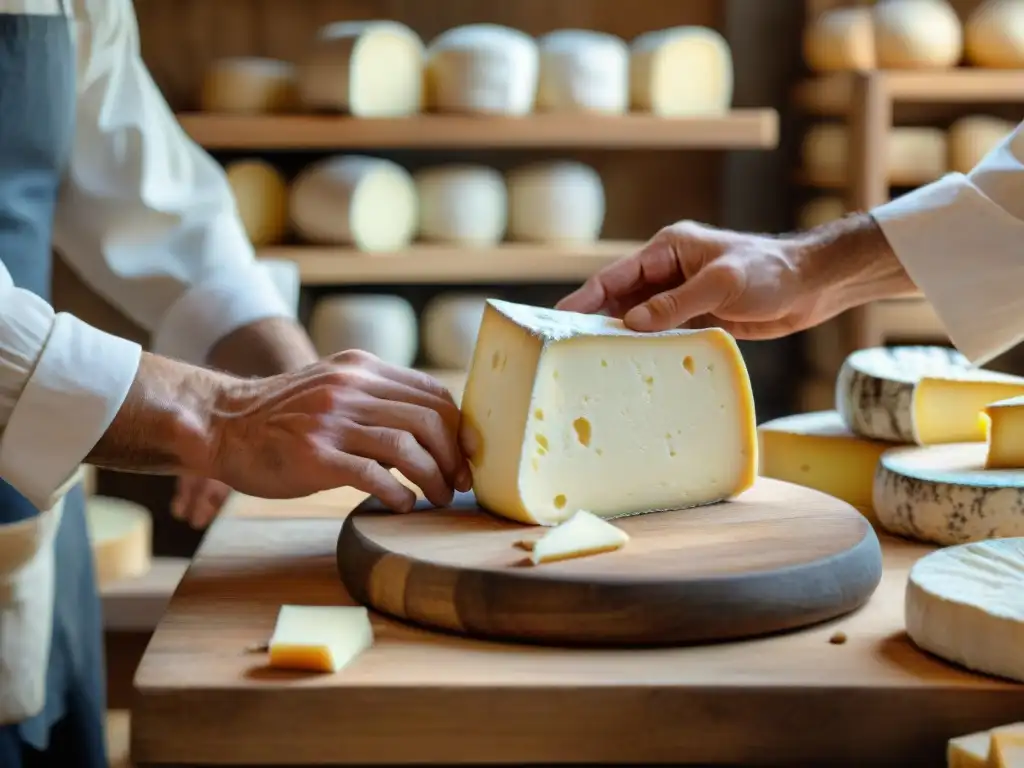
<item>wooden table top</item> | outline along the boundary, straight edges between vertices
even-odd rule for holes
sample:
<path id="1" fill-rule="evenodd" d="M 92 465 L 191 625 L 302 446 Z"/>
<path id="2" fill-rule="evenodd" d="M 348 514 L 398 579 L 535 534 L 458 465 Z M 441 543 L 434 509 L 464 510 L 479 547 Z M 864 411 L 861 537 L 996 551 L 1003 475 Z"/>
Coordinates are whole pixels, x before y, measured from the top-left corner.
<path id="1" fill-rule="evenodd" d="M 903 633 L 903 594 L 908 567 L 930 547 L 883 537 L 886 575 L 866 608 L 838 621 L 783 636 L 702 647 L 608 651 L 515 646 L 440 635 L 375 616 L 376 645 L 336 676 L 271 671 L 251 646 L 267 641 L 281 604 L 352 604 L 336 575 L 335 546 L 342 519 L 363 494 L 340 490 L 296 502 L 269 502 L 238 498 L 209 532 L 159 626 L 137 673 L 132 740 L 136 765 L 312 765 L 546 763 L 568 762 L 789 765 L 845 761 L 849 764 L 942 764 L 947 738 L 1024 718 L 1024 687 L 965 672 L 919 652 Z M 841 631 L 845 643 L 830 642 Z"/>

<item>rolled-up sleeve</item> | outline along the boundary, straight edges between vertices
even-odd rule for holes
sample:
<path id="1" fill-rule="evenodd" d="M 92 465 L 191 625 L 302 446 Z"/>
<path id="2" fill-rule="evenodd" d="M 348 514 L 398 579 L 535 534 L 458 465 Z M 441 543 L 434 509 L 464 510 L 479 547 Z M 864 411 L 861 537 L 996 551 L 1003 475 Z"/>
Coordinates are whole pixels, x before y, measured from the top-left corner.
<path id="1" fill-rule="evenodd" d="M 930 302 L 954 345 L 975 364 L 983 364 L 1024 340 L 1024 137 L 1021 126 L 982 160 L 969 174 L 952 174 L 871 211 L 906 272 Z"/>
<path id="2" fill-rule="evenodd" d="M 76 139 L 56 217 L 54 243 L 69 264 L 91 287 L 152 334 L 154 352 L 202 365 L 215 342 L 238 328 L 264 318 L 293 316 L 268 275 L 257 263 L 222 168 L 183 132 L 141 59 L 137 25 L 130 0 L 77 0 L 78 46 L 78 95 Z"/>
<path id="3" fill-rule="evenodd" d="M 102 332 L 66 313 L 56 314 L 44 300 L 13 285 L 9 274 L 0 262 L 0 478 L 6 480 L 39 509 L 51 509 L 82 462 L 108 428 L 126 398 L 138 370 L 142 350 L 137 344 Z"/>

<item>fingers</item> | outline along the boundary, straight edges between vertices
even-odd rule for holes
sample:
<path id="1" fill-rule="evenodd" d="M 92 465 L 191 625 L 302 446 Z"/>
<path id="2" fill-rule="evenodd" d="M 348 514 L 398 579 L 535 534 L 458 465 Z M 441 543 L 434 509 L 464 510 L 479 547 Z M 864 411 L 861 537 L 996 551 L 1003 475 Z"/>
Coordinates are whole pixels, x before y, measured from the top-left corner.
<path id="1" fill-rule="evenodd" d="M 179 478 L 171 509 L 172 517 L 186 522 L 194 528 L 199 529 L 208 526 L 221 510 L 231 493 L 231 488 L 215 480 L 194 476 L 183 476 Z"/>
<path id="2" fill-rule="evenodd" d="M 637 331 L 659 331 L 678 327 L 701 315 L 714 314 L 729 303 L 741 288 L 737 272 L 728 266 L 712 263 L 681 285 L 659 293 L 626 312 L 622 320 L 626 326 Z"/>
<path id="3" fill-rule="evenodd" d="M 394 467 L 424 492 L 424 496 L 435 506 L 446 506 L 452 502 L 453 490 L 446 480 L 433 456 L 407 431 L 378 426 L 352 426 L 345 434 L 338 447 L 345 452 L 372 460 L 381 465 Z"/>
<path id="4" fill-rule="evenodd" d="M 331 461 L 343 479 L 338 485 L 348 485 L 376 497 L 387 507 L 397 512 L 409 512 L 414 508 L 417 498 L 415 492 L 403 484 L 389 471 L 374 459 L 339 451 L 333 455 Z"/>

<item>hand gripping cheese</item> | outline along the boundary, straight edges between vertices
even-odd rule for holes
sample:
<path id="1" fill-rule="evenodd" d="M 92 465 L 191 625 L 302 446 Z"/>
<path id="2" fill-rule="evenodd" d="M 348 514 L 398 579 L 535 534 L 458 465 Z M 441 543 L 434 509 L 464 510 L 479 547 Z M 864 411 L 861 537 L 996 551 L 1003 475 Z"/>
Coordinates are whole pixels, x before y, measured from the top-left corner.
<path id="1" fill-rule="evenodd" d="M 410 366 L 415 361 L 418 344 L 418 331 L 416 314 L 411 304 L 402 297 L 391 295 L 354 294 L 329 296 L 319 300 L 314 306 L 309 323 L 311 339 L 319 355 L 328 356 L 349 349 L 359 349 L 372 353 L 386 362 L 400 366 Z"/>
<path id="2" fill-rule="evenodd" d="M 719 329 L 635 333 L 611 317 L 577 314 L 490 300 L 486 306 L 463 398 L 461 440 L 472 468 L 475 494 L 481 505 L 497 515 L 529 524 L 554 525 L 582 508 L 604 518 L 715 503 L 740 493 L 751 486 L 757 473 L 756 429 L 750 379 L 734 338 Z"/>
<path id="3" fill-rule="evenodd" d="M 269 663 L 270 667 L 329 673 L 337 673 L 374 644 L 374 635 L 367 608 L 360 606 L 305 606 L 283 605 L 280 610 L 273 634 L 269 643 Z"/>
<path id="4" fill-rule="evenodd" d="M 975 66 L 998 69 L 1024 69 L 1024 3 L 1020 0 L 984 0 L 968 18 L 965 30 L 965 51 L 967 60 Z"/>
<path id="5" fill-rule="evenodd" d="M 826 223 L 842 218 L 846 212 L 846 202 L 839 196 L 821 196 L 809 201 L 802 206 L 798 215 L 798 227 L 802 230 L 812 229 Z"/>
<path id="6" fill-rule="evenodd" d="M 852 432 L 864 437 L 898 443 L 930 444 L 985 441 L 985 429 L 979 417 L 986 404 L 1024 394 L 1024 378 L 976 368 L 958 352 L 942 347 L 908 347 L 860 349 L 848 356 L 836 379 L 836 408 Z"/>
<path id="7" fill-rule="evenodd" d="M 298 94 L 303 107 L 314 110 L 345 112 L 356 117 L 379 118 L 408 116 L 420 112 L 423 99 L 424 45 L 418 35 L 406 25 L 392 21 L 358 21 L 329 24 L 319 31 L 298 71 Z"/>
<path id="8" fill-rule="evenodd" d="M 905 624 L 908 635 L 918 647 L 948 661 L 974 671 L 1024 682 L 1024 599 L 1024 538 L 1009 538 L 972 543 L 935 551 L 919 559 L 910 570 L 905 596 Z"/>
<path id="9" fill-rule="evenodd" d="M 803 38 L 803 55 L 808 68 L 817 72 L 830 72 L 875 69 L 875 50 L 873 21 L 871 8 L 861 6 L 850 8 L 838 8 L 821 13 L 807 25 Z"/>
<path id="10" fill-rule="evenodd" d="M 209 112 L 258 114 L 287 112 L 293 110 L 296 102 L 295 69 L 291 63 L 272 59 L 247 57 L 230 57 L 214 61 L 204 74 L 199 100 L 201 110 Z"/>
<path id="11" fill-rule="evenodd" d="M 1016 126 L 1013 122 L 994 117 L 982 115 L 970 115 L 955 121 L 949 128 L 949 167 L 952 172 L 968 173 L 992 150 L 1012 133 Z"/>
<path id="12" fill-rule="evenodd" d="M 539 67 L 539 52 L 535 39 L 520 31 L 495 24 L 473 24 L 450 29 L 432 41 L 426 50 L 426 91 L 428 104 L 433 111 L 518 116 L 526 115 L 533 110 L 537 91 Z"/>
<path id="13" fill-rule="evenodd" d="M 549 33 L 538 41 L 540 52 L 539 78 L 536 105 L 538 111 L 588 112 L 618 114 L 629 111 L 629 46 L 617 36 L 590 30 L 565 29 Z"/>
<path id="14" fill-rule="evenodd" d="M 880 460 L 873 491 L 873 504 L 878 521 L 889 532 L 917 540 L 945 546 L 992 538 L 1024 536 L 1024 471 L 1008 470 L 985 470 L 986 445 L 981 442 L 896 448 L 885 453 Z"/>
<path id="15" fill-rule="evenodd" d="M 534 565 L 599 554 L 621 549 L 630 538 L 623 530 L 585 510 L 579 510 L 569 519 L 548 531 L 530 547 L 531 560 Z"/>
<path id="16" fill-rule="evenodd" d="M 506 230 L 508 215 L 508 196 L 504 177 L 500 172 L 487 166 L 471 164 L 450 164 L 420 170 L 414 176 L 419 202 L 419 236 L 427 241 L 480 246 L 494 245 L 503 239 Z"/>
<path id="17" fill-rule="evenodd" d="M 604 188 L 599 174 L 592 167 L 573 161 L 541 161 L 512 170 L 507 177 L 509 200 L 509 219 L 508 234 L 512 240 L 556 243 L 591 242 L 599 239 L 604 220 L 606 207 Z"/>
<path id="18" fill-rule="evenodd" d="M 886 170 L 891 184 L 912 186 L 939 178 L 946 172 L 948 164 L 948 141 L 946 132 L 936 128 L 899 126 L 891 129 L 888 136 Z M 844 124 L 822 123 L 813 126 L 806 132 L 801 145 L 802 162 L 805 172 L 812 183 L 831 185 L 845 183 L 849 160 L 848 130 Z"/>
<path id="19" fill-rule="evenodd" d="M 89 539 L 92 549 L 97 582 L 102 586 L 124 579 L 140 576 L 148 572 L 151 564 L 152 546 L 152 519 L 148 510 L 140 505 L 123 499 L 91 495 L 86 502 L 86 516 Z"/>
<path id="20" fill-rule="evenodd" d="M 388 160 L 363 156 L 337 156 L 313 163 L 301 172 L 293 184 L 290 194 L 289 207 L 291 221 L 297 232 L 305 239 L 313 243 L 352 245 L 361 250 L 371 252 L 395 251 L 408 245 L 414 237 L 418 220 L 418 199 L 414 179 L 404 168 Z"/>
<path id="21" fill-rule="evenodd" d="M 280 243 L 284 238 L 287 229 L 288 215 L 288 185 L 283 175 L 267 162 L 257 159 L 245 159 L 229 163 L 225 169 L 227 179 L 232 189 L 238 212 L 250 241 L 257 247 Z"/>
<path id="22" fill-rule="evenodd" d="M 733 100 L 734 72 L 731 50 L 726 40 L 714 29 L 696 26 L 681 26 L 646 33 L 635 38 L 631 44 L 630 73 L 631 105 L 633 109 L 667 117 L 718 115 L 729 111 Z"/>
<path id="23" fill-rule="evenodd" d="M 458 294 L 441 294 L 430 301 L 425 308 L 421 319 L 424 351 L 430 365 L 445 369 L 465 371 L 469 367 L 487 299 L 486 295 Z"/>
<path id="24" fill-rule="evenodd" d="M 955 11 L 946 0 L 878 0 L 873 9 L 877 63 L 880 69 L 928 69 L 953 67 L 959 63 L 963 49 L 963 27 Z"/>
<path id="25" fill-rule="evenodd" d="M 986 461 L 986 469 L 1024 469 L 1024 397 L 1014 397 L 987 405 L 983 412 L 983 426 L 987 429 L 988 451 Z"/>

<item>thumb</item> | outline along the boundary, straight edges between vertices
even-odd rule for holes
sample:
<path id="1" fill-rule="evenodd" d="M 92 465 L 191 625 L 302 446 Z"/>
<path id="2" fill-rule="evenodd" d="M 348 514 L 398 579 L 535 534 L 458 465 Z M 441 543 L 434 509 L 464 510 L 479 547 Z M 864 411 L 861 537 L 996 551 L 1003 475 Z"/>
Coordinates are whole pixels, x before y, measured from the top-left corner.
<path id="1" fill-rule="evenodd" d="M 660 331 L 678 327 L 701 315 L 714 314 L 730 300 L 735 286 L 732 270 L 712 263 L 679 286 L 655 295 L 643 303 L 630 310 L 622 319 L 627 328 L 638 331 Z"/>

